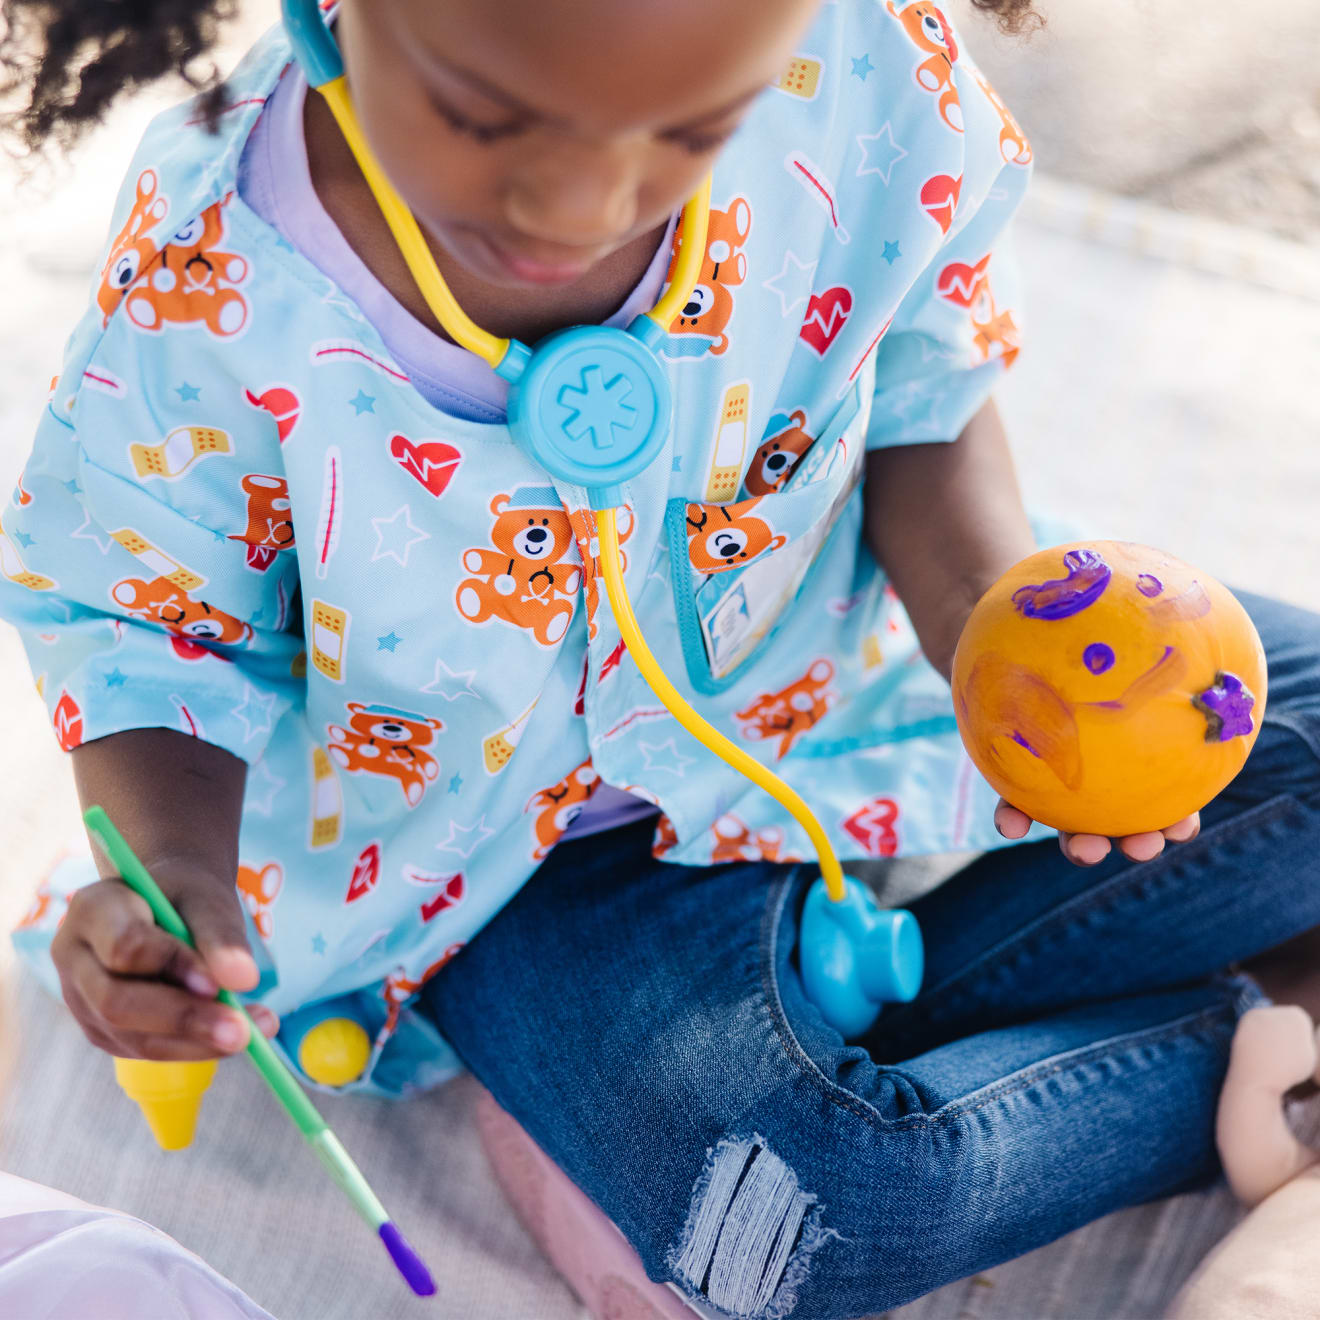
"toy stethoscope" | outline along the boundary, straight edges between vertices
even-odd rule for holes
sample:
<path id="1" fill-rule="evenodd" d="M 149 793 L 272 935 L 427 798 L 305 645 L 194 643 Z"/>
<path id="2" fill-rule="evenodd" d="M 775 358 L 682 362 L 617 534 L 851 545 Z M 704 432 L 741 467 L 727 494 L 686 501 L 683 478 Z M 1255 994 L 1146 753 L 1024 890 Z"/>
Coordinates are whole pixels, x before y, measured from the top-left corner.
<path id="1" fill-rule="evenodd" d="M 598 525 L 601 569 L 611 610 L 630 656 L 659 700 L 697 740 L 776 799 L 803 826 L 815 847 L 821 872 L 807 897 L 801 921 L 800 968 L 807 996 L 846 1038 L 867 1030 L 886 1001 L 910 1001 L 920 989 L 924 960 L 919 927 L 911 912 L 881 909 L 867 887 L 844 875 L 826 833 L 803 799 L 787 784 L 702 718 L 675 689 L 644 642 L 623 581 L 616 521 L 625 483 L 645 470 L 664 445 L 672 422 L 669 385 L 655 350 L 693 290 L 706 249 L 710 176 L 682 210 L 678 262 L 669 287 L 652 310 L 636 317 L 625 329 L 579 325 L 552 333 L 531 348 L 516 339 L 498 338 L 476 326 L 464 313 L 445 284 L 414 217 L 388 181 L 365 140 L 352 107 L 338 47 L 315 0 L 282 0 L 283 21 L 294 53 L 310 85 L 324 96 L 432 313 L 454 342 L 481 357 L 510 384 L 507 424 L 517 445 L 555 479 L 583 486 Z"/>

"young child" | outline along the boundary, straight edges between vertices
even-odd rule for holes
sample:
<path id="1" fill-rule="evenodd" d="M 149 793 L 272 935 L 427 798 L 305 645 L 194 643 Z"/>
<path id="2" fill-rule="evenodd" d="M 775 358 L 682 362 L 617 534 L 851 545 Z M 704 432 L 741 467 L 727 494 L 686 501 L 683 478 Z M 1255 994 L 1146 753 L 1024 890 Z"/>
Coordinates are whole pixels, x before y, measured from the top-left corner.
<path id="1" fill-rule="evenodd" d="M 708 1315 L 837 1317 L 881 1311 L 1129 1205 L 1215 1178 L 1214 1107 L 1235 1022 L 1262 989 L 1227 967 L 1320 924 L 1320 619 L 1244 596 L 1271 659 L 1269 712 L 1248 768 L 1203 814 L 1148 836 L 1051 838 L 977 779 L 956 735 L 946 679 L 961 626 L 983 589 L 1035 546 L 990 393 L 1018 351 L 1016 289 L 1001 239 L 1028 180 L 1031 148 L 940 9 L 926 0 L 682 0 L 642 6 L 348 0 L 329 14 L 367 142 L 417 220 L 458 304 L 482 330 L 530 342 L 571 323 L 625 324 L 660 298 L 681 204 L 713 172 L 709 231 L 699 282 L 659 347 L 675 415 L 661 455 L 628 486 L 621 525 L 628 591 L 661 665 L 704 715 L 804 794 L 847 859 L 989 849 L 915 907 L 928 947 L 924 993 L 846 1042 L 805 998 L 794 955 L 810 845 L 777 805 L 684 734 L 642 681 L 601 598 L 595 521 L 581 487 L 553 479 L 510 441 L 504 381 L 446 337 L 411 278 L 342 135 L 276 29 L 247 56 L 226 89 L 155 120 L 129 169 L 87 315 L 74 333 L 19 488 L 3 512 L 6 613 L 19 627 L 84 800 L 104 805 L 196 932 L 195 954 L 157 930 L 124 885 L 78 872 L 40 896 L 22 936 L 93 1042 L 117 1055 L 197 1059 L 242 1048 L 243 1024 L 208 998 L 227 985 L 274 1017 L 329 1001 L 361 1020 L 375 1045 L 358 1089 L 398 1095 L 468 1068 L 634 1245 L 648 1271 Z M 57 5 L 26 126 L 30 139 L 94 115 L 116 89 L 197 53 L 208 39 L 206 7 L 171 0 L 132 11 Z M 603 405 L 604 379 L 581 389 L 585 426 Z"/>

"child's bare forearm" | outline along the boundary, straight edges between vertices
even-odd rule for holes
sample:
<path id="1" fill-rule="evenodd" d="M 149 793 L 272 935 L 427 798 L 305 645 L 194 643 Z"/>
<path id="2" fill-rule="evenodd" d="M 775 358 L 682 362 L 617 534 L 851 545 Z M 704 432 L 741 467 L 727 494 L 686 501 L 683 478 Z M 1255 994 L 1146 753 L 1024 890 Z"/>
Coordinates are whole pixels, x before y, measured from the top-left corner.
<path id="1" fill-rule="evenodd" d="M 230 881 L 237 871 L 238 838 L 246 770 L 245 762 L 223 749 L 167 728 L 126 730 L 82 745 L 71 753 L 78 792 L 84 807 L 101 804 L 148 868 L 165 861 L 179 863 Z M 104 876 L 114 874 L 100 854 L 96 858 Z"/>
<path id="2" fill-rule="evenodd" d="M 963 624 L 979 597 L 1003 572 L 1035 549 L 1004 430 L 992 400 L 982 407 L 955 442 L 908 445 L 877 450 L 868 455 L 865 486 L 867 543 L 905 605 L 927 658 L 948 679 L 954 652 Z"/>

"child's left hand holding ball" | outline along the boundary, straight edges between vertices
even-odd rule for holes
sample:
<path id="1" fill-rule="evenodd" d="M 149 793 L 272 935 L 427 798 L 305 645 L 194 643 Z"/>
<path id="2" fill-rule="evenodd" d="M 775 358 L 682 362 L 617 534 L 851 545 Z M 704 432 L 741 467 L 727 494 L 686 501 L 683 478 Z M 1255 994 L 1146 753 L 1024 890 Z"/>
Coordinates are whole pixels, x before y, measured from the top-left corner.
<path id="1" fill-rule="evenodd" d="M 1200 828 L 1200 812 L 1195 812 L 1175 824 L 1159 831 L 1150 831 L 1114 838 L 1095 834 L 1059 832 L 1059 844 L 1064 856 L 1074 864 L 1087 867 L 1097 865 L 1109 855 L 1113 843 L 1117 843 L 1122 853 L 1133 862 L 1150 861 L 1162 852 L 1166 842 L 1184 843 L 1196 838 Z M 1031 817 L 1001 798 L 995 809 L 995 825 L 999 833 L 1007 839 L 1016 840 L 1025 836 L 1034 822 Z"/>

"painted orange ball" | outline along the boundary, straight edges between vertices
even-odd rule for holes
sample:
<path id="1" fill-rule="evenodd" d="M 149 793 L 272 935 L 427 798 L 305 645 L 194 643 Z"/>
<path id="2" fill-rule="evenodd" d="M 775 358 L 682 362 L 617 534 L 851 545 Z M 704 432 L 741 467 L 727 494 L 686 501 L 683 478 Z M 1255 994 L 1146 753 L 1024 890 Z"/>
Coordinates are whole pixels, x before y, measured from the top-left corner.
<path id="1" fill-rule="evenodd" d="M 1237 775 L 1255 743 L 1266 701 L 1266 660 L 1258 634 L 1240 602 L 1217 581 L 1169 554 L 1133 543 L 1094 540 L 1039 551 L 1014 566 L 978 601 L 959 638 L 952 679 L 955 713 L 965 747 L 977 768 L 1006 801 L 1045 825 L 1067 832 L 1119 836 L 1167 828 L 1205 805 Z"/>

